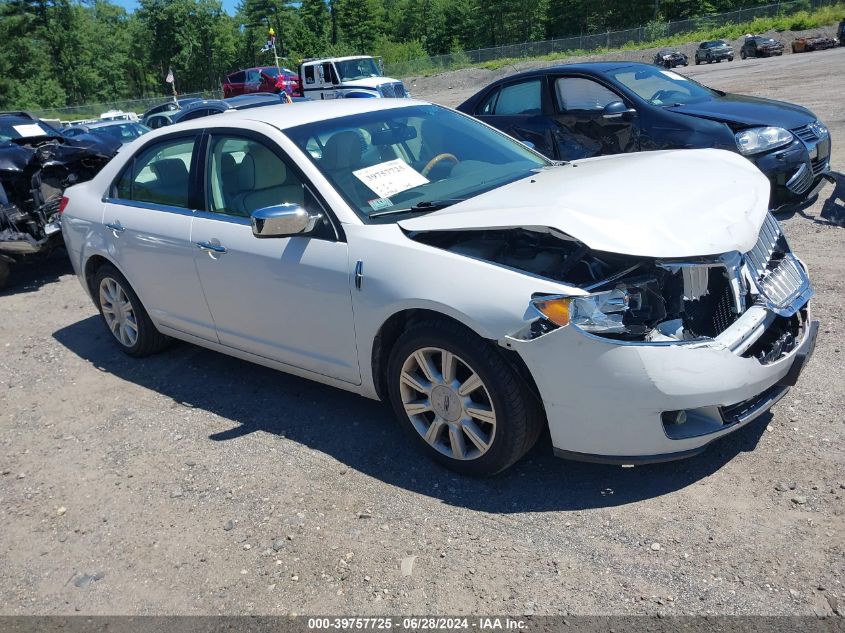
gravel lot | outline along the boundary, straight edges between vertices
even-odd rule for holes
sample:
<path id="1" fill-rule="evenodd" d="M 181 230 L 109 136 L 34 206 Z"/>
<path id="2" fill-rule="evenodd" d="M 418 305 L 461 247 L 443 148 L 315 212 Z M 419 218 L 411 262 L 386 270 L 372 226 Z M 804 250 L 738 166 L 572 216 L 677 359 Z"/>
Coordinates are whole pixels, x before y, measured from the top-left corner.
<path id="1" fill-rule="evenodd" d="M 688 461 L 629 469 L 554 460 L 547 440 L 505 475 L 482 481 L 461 479 L 419 457 L 408 445 L 387 406 L 184 344 L 140 362 L 119 353 L 60 253 L 41 265 L 17 269 L 0 305 L 0 614 L 315 614 L 478 613 L 669 614 L 845 614 L 845 499 L 843 337 L 845 229 L 826 220 L 845 210 L 845 116 L 841 88 L 845 48 L 832 51 L 681 69 L 714 87 L 795 101 L 811 108 L 830 126 L 835 142 L 833 168 L 840 173 L 837 189 L 827 186 L 816 204 L 784 221 L 793 248 L 809 263 L 817 293 L 813 308 L 822 325 L 816 353 L 797 386 L 770 415 Z M 417 81 L 413 94 L 454 106 L 495 75 L 475 70 Z"/>

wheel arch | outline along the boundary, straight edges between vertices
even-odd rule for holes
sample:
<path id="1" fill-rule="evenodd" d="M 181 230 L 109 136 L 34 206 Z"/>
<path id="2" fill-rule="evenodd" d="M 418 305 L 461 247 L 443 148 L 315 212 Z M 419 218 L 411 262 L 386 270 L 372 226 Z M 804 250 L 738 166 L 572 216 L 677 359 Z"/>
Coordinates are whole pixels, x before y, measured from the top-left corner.
<path id="1" fill-rule="evenodd" d="M 94 281 L 98 270 L 104 265 L 110 265 L 117 269 L 127 280 L 130 285 L 132 285 L 125 273 L 117 263 L 113 260 L 98 251 L 87 257 L 83 265 L 83 277 L 85 282 L 85 286 L 93 300 L 97 303 L 96 294 L 96 290 L 94 287 Z M 137 292 L 133 285 L 133 291 Z"/>
<path id="2" fill-rule="evenodd" d="M 515 372 L 532 398 L 536 399 L 537 406 L 545 414 L 543 403 L 535 381 L 523 359 L 517 352 L 503 347 L 468 322 L 432 308 L 405 308 L 390 315 L 382 324 L 374 337 L 370 360 L 373 384 L 378 398 L 383 401 L 388 400 L 387 381 L 387 366 L 390 353 L 401 334 L 415 323 L 427 321 L 439 321 L 456 325 L 471 335 L 477 336 L 492 348 Z"/>

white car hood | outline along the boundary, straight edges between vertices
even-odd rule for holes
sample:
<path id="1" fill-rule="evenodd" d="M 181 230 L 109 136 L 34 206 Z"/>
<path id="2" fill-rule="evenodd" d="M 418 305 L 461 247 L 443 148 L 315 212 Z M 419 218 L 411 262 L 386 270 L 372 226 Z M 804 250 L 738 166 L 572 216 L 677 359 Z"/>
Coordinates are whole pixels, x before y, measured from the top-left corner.
<path id="1" fill-rule="evenodd" d="M 714 255 L 732 251 L 747 252 L 754 246 L 767 211 L 770 192 L 769 181 L 750 161 L 733 152 L 706 149 L 648 152 L 592 158 L 542 170 L 534 175 L 427 215 L 400 221 L 399 226 L 408 231 L 470 230 L 517 227 L 556 230 L 574 238 L 595 250 L 657 258 L 675 258 Z"/>

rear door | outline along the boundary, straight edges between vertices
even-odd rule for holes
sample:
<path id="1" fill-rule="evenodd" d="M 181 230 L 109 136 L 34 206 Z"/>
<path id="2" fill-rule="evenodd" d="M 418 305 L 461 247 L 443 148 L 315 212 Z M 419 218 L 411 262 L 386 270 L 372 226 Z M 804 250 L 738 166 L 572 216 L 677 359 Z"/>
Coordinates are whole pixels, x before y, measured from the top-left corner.
<path id="1" fill-rule="evenodd" d="M 215 328 L 201 289 L 193 261 L 195 248 L 190 241 L 191 226 L 197 189 L 191 175 L 196 173 L 198 134 L 190 132 L 160 138 L 140 151 L 127 165 L 114 184 L 105 204 L 104 221 L 107 231 L 110 253 L 155 322 L 213 342 L 217 340 Z"/>
<path id="2" fill-rule="evenodd" d="M 604 109 L 608 104 L 621 101 L 631 109 L 633 105 L 622 95 L 593 77 L 570 75 L 549 76 L 555 111 L 554 120 L 560 131 L 557 138 L 559 159 L 570 160 L 594 156 L 636 151 L 638 147 L 639 127 L 635 113 L 606 115 Z"/>
<path id="3" fill-rule="evenodd" d="M 243 94 L 249 94 L 259 92 L 261 91 L 261 72 L 257 69 L 249 69 L 245 71 L 245 76 Z"/>
<path id="4" fill-rule="evenodd" d="M 551 158 L 557 158 L 555 143 L 551 134 L 551 123 L 544 113 L 547 109 L 548 97 L 545 93 L 545 82 L 543 77 L 539 76 L 501 85 L 495 88 L 480 101 L 474 113 L 475 117 L 493 126 L 518 140 L 530 143 L 538 151 Z"/>

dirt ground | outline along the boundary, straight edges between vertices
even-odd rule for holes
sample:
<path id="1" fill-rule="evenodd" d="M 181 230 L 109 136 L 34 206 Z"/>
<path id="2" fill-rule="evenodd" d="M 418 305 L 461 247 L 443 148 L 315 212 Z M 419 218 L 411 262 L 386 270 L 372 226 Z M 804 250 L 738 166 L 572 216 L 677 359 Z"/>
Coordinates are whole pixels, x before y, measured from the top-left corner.
<path id="1" fill-rule="evenodd" d="M 795 389 L 769 415 L 689 461 L 626 469 L 553 459 L 548 439 L 504 475 L 488 480 L 462 479 L 417 456 L 384 405 L 184 344 L 141 362 L 120 354 L 61 254 L 40 265 L 15 270 L 11 286 L 0 294 L 0 609 L 1 614 L 474 614 L 820 614 L 845 613 L 845 433 L 843 429 L 845 330 L 845 229 L 826 220 L 845 210 L 845 108 L 841 99 L 845 49 L 681 69 L 713 87 L 788 100 L 809 106 L 832 130 L 838 186 L 827 186 L 817 203 L 783 222 L 794 249 L 809 263 L 817 295 L 812 303 L 821 327 L 816 353 Z M 414 95 L 454 105 L 495 76 L 464 70 L 466 76 L 418 80 Z"/>

